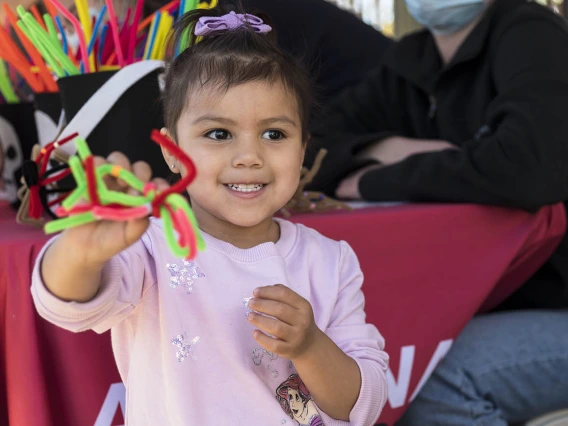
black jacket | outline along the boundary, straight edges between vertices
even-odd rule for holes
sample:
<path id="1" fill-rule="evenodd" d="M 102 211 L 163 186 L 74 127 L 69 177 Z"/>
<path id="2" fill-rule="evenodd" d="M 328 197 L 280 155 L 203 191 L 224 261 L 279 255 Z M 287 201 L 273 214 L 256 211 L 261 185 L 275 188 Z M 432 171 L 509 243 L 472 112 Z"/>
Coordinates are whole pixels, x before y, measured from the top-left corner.
<path id="1" fill-rule="evenodd" d="M 351 13 L 335 6 L 324 0 L 242 0 L 247 10 L 260 10 L 270 16 L 276 31 L 279 43 L 282 49 L 301 59 L 308 71 L 312 74 L 317 98 L 323 101 L 327 98 L 339 94 L 343 89 L 360 83 L 369 72 L 375 68 L 379 60 L 394 42 Z"/>
<path id="2" fill-rule="evenodd" d="M 544 7 L 522 0 L 496 0 L 459 49 L 451 63 L 444 67 L 430 32 L 422 31 L 403 38 L 385 55 L 383 64 L 369 75 L 366 81 L 342 94 L 312 129 L 316 147 L 325 146 L 329 152 L 322 170 L 312 186 L 333 193 L 339 181 L 360 165 L 354 159 L 354 155 L 369 143 L 391 135 L 448 140 L 461 149 L 415 155 L 397 164 L 369 172 L 360 181 L 360 192 L 365 199 L 379 201 L 403 200 L 472 203 L 502 206 L 534 211 L 545 205 L 568 200 L 568 29 L 565 21 Z M 515 297 L 511 307 L 547 307 L 568 306 L 568 237 L 545 266 Z"/>

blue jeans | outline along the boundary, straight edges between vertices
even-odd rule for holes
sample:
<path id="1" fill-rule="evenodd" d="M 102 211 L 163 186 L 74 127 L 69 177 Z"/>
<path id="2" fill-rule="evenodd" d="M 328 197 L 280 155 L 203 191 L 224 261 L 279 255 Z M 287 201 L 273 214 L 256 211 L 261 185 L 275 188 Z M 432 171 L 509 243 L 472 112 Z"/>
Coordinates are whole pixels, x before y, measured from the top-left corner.
<path id="1" fill-rule="evenodd" d="M 496 313 L 475 317 L 457 339 L 446 357 L 436 369 L 397 426 L 435 426 L 439 425 L 458 426 L 502 426 L 527 420 L 555 410 L 568 408 L 568 310 L 558 311 L 520 311 Z"/>

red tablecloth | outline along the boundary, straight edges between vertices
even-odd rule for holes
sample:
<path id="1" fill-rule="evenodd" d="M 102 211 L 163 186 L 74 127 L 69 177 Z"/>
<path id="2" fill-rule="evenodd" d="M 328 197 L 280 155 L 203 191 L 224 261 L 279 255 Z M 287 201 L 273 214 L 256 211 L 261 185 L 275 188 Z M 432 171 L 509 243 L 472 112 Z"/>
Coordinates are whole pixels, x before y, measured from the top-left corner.
<path id="1" fill-rule="evenodd" d="M 329 237 L 348 241 L 359 256 L 366 279 L 364 287 L 369 322 L 375 323 L 385 337 L 391 360 L 389 374 L 389 401 L 380 421 L 390 425 L 399 417 L 419 386 L 428 376 L 464 325 L 476 312 L 493 306 L 513 291 L 541 265 L 557 246 L 567 226 L 563 205 L 544 208 L 538 214 L 469 205 L 407 205 L 310 216 L 297 216 L 294 220 L 315 228 Z M 0 391 L 0 409 L 1 423 L 13 426 L 115 426 L 123 423 L 121 405 L 124 401 L 124 392 L 112 356 L 109 334 L 100 335 L 90 332 L 74 335 L 51 325 L 39 318 L 34 310 L 29 290 L 30 274 L 34 259 L 46 239 L 40 230 L 15 225 L 13 212 L 0 205 L 0 304 L 5 312 L 0 317 L 0 339 L 4 360 L 0 367 L 0 378 L 5 384 Z"/>

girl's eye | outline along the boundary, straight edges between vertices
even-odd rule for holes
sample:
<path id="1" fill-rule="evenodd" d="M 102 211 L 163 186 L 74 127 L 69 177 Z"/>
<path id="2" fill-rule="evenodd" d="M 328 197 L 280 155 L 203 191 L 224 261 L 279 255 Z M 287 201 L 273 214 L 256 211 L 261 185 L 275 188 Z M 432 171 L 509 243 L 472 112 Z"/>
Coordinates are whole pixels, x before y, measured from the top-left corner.
<path id="1" fill-rule="evenodd" d="M 269 140 L 276 141 L 280 140 L 284 138 L 284 133 L 278 130 L 268 130 L 261 136 L 264 138 Z"/>
<path id="2" fill-rule="evenodd" d="M 206 136 L 211 139 L 216 140 L 226 140 L 231 139 L 231 136 L 229 132 L 225 130 L 221 129 L 216 129 L 207 133 Z"/>

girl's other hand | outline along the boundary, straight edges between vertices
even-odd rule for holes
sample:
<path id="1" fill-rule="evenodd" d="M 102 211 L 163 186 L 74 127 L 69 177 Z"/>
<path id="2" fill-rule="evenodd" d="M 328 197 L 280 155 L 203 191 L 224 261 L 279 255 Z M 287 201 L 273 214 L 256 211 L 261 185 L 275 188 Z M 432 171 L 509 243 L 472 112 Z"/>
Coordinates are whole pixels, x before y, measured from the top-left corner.
<path id="1" fill-rule="evenodd" d="M 292 361 L 305 355 L 315 346 L 323 333 L 315 323 L 313 311 L 310 303 L 305 299 L 286 286 L 279 284 L 255 289 L 253 293 L 254 298 L 250 300 L 248 305 L 250 309 L 257 312 L 251 312 L 248 316 L 249 322 L 259 329 L 254 331 L 253 336 L 260 346 L 270 352 Z"/>

